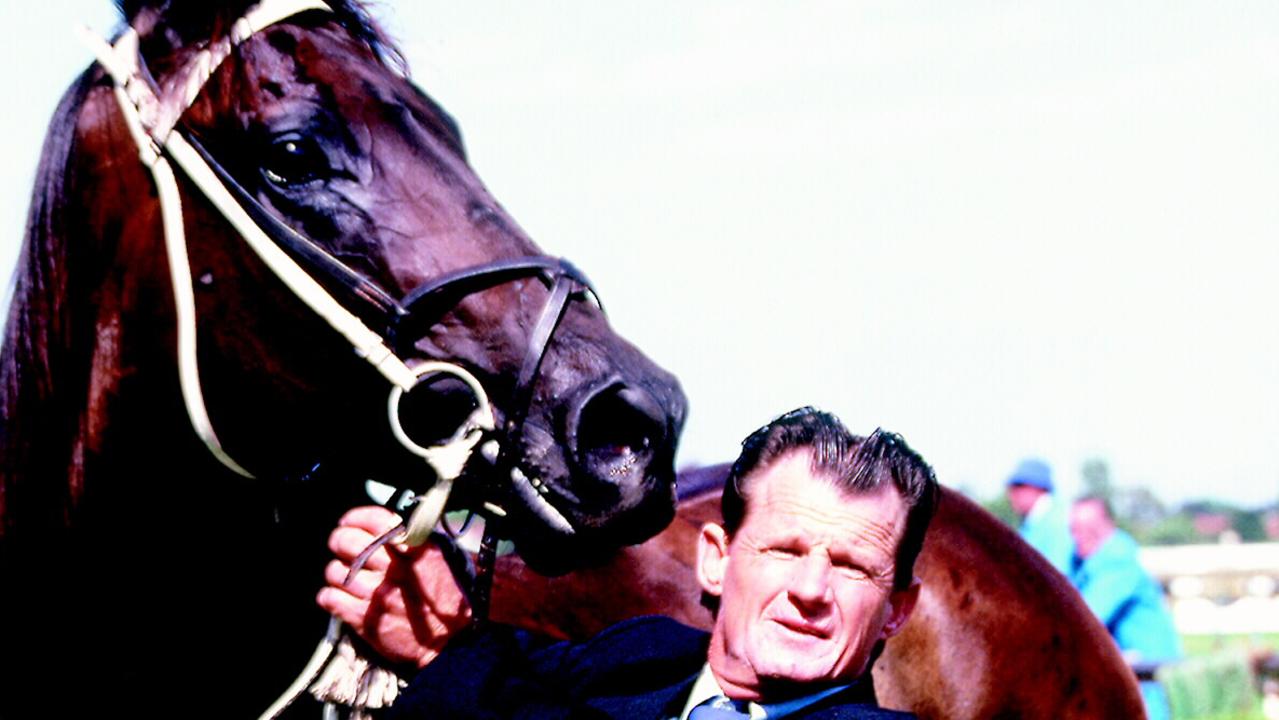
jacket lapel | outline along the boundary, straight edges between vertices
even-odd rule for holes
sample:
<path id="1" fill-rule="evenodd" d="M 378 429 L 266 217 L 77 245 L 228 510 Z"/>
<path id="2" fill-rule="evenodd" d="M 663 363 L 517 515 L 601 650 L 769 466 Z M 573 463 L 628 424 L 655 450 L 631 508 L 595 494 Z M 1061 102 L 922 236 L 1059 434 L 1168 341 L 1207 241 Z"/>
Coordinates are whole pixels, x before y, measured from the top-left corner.
<path id="1" fill-rule="evenodd" d="M 678 718 L 693 684 L 700 671 L 699 670 L 677 684 L 636 695 L 605 697 L 589 700 L 587 704 L 612 718 L 625 718 L 637 720 L 665 720 L 673 717 Z"/>

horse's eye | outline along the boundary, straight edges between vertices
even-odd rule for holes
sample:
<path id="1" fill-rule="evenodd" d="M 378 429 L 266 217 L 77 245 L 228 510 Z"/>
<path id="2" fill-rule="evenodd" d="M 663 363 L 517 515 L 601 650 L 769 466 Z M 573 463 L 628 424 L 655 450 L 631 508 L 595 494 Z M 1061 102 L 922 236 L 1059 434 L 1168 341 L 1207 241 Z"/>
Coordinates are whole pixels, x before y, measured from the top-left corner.
<path id="1" fill-rule="evenodd" d="M 314 140 L 294 133 L 277 137 L 271 143 L 261 164 L 261 171 L 268 181 L 278 186 L 291 187 L 328 177 L 333 174 L 326 156 Z"/>

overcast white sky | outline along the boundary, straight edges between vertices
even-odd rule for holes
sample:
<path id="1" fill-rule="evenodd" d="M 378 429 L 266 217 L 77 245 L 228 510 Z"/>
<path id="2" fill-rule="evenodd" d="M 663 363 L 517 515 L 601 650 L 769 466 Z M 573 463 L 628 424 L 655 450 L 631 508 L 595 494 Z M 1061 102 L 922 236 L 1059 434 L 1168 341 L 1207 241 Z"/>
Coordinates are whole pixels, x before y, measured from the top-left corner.
<path id="1" fill-rule="evenodd" d="M 416 79 L 459 119 L 475 166 L 497 197 L 548 252 L 571 258 L 595 281 L 617 328 L 681 378 L 692 405 L 680 463 L 731 460 L 741 437 L 772 416 L 803 403 L 825 406 L 862 433 L 880 425 L 900 432 L 933 463 L 944 483 L 992 496 L 1021 455 L 1038 454 L 1053 462 L 1065 493 L 1077 492 L 1082 460 L 1102 456 L 1120 485 L 1147 485 L 1166 501 L 1211 497 L 1251 505 L 1279 499 L 1279 167 L 1279 3 L 1082 0 L 1078 2 L 716 1 L 457 3 L 400 0 L 374 9 L 402 42 Z M 9 275 L 45 123 L 61 91 L 89 59 L 69 30 L 79 20 L 106 33 L 114 23 L 108 0 L 3 1 L 10 110 L 1 114 L 0 272 Z"/>

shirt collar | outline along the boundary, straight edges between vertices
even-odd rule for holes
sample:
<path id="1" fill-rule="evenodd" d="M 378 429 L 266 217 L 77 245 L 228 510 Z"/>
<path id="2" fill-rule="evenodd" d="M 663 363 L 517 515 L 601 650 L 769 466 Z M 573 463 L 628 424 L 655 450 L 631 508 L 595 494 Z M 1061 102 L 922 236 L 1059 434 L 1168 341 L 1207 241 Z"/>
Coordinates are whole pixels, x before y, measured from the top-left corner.
<path id="1" fill-rule="evenodd" d="M 692 709 L 702 702 L 712 697 L 723 693 L 709 668 L 709 664 L 704 664 L 690 691 L 688 698 L 678 720 L 686 720 Z"/>
<path id="2" fill-rule="evenodd" d="M 761 704 L 750 701 L 748 708 L 751 720 L 775 720 L 783 718 L 828 696 L 847 688 L 849 683 L 825 688 L 819 691 L 783 702 Z M 686 720 L 692 709 L 702 702 L 712 697 L 725 694 L 718 684 L 708 664 L 705 664 L 692 687 L 687 700 L 678 720 Z"/>

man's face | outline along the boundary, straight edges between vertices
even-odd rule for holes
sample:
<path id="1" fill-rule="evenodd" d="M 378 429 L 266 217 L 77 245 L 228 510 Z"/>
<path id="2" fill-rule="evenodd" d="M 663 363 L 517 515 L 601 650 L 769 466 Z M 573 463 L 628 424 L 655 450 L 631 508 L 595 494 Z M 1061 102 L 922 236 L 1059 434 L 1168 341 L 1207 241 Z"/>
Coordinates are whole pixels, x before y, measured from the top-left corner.
<path id="1" fill-rule="evenodd" d="M 895 552 L 906 525 L 905 501 L 890 487 L 862 495 L 846 495 L 810 471 L 808 451 L 798 451 L 782 456 L 771 465 L 756 471 L 748 480 L 748 509 L 741 525 L 730 540 L 719 525 L 707 525 L 699 541 L 699 579 L 705 591 L 720 598 L 708 659 L 716 678 L 730 696 L 752 699 L 783 694 L 796 683 L 825 683 L 853 680 L 864 672 L 875 643 L 896 633 L 909 615 L 918 593 L 918 583 L 899 593 L 892 590 Z"/>
<path id="2" fill-rule="evenodd" d="M 1096 552 L 1114 530 L 1114 526 L 1108 517 L 1104 506 L 1099 502 L 1085 500 L 1075 504 L 1072 508 L 1069 524 L 1070 532 L 1075 544 L 1077 555 L 1081 558 L 1087 558 Z"/>
<path id="3" fill-rule="evenodd" d="M 1007 496 L 1013 511 L 1019 516 L 1024 518 L 1031 510 L 1039 499 L 1046 491 L 1034 486 L 1023 484 L 1013 484 L 1008 487 Z"/>

